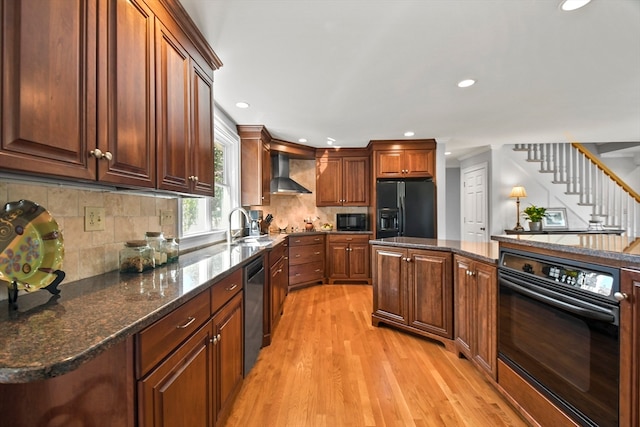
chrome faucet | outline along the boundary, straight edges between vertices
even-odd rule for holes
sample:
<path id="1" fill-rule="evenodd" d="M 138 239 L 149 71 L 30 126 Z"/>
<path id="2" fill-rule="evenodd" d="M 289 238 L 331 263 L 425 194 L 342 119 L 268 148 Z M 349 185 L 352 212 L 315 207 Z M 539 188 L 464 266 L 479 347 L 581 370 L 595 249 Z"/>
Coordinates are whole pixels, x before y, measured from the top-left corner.
<path id="1" fill-rule="evenodd" d="M 248 213 L 245 209 L 240 206 L 237 207 L 232 209 L 229 214 L 228 219 L 228 225 L 227 244 L 230 245 L 232 241 L 231 221 L 232 215 L 235 211 L 240 211 L 244 216 L 248 224 L 252 223 Z"/>

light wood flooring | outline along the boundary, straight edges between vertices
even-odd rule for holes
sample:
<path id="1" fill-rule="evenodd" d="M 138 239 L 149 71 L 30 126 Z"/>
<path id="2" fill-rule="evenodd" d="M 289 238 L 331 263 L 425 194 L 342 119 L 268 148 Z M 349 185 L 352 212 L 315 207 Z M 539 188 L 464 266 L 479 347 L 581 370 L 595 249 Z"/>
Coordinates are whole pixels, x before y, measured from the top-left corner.
<path id="1" fill-rule="evenodd" d="M 281 319 L 270 346 L 262 349 L 258 361 L 245 380 L 225 426 L 261 427 L 270 426 L 284 427 L 399 426 L 463 426 L 486 427 L 527 425 L 471 363 L 444 349 L 440 344 L 386 327 L 371 326 L 372 288 L 367 285 L 323 285 L 306 288 L 289 293 Z"/>

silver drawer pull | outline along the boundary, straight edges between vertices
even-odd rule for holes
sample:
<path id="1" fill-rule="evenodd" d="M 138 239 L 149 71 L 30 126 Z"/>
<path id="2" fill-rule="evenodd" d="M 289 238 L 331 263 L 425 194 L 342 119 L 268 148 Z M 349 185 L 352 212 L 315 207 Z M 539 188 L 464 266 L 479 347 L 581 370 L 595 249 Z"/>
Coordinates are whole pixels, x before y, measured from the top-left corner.
<path id="1" fill-rule="evenodd" d="M 300 276 L 301 274 L 300 273 L 296 273 L 295 276 L 296 277 Z"/>
<path id="2" fill-rule="evenodd" d="M 315 238 L 314 241 L 320 241 L 320 238 Z"/>
<path id="3" fill-rule="evenodd" d="M 350 238 L 346 238 L 347 241 L 351 241 L 354 239 Z"/>
<path id="4" fill-rule="evenodd" d="M 315 272 L 320 272 L 321 270 L 320 269 L 316 269 Z"/>
<path id="5" fill-rule="evenodd" d="M 232 284 L 232 286 L 228 287 L 225 288 L 226 291 L 231 291 L 237 288 L 237 284 L 233 283 L 235 284 Z"/>
<path id="6" fill-rule="evenodd" d="M 298 239 L 293 242 L 297 243 L 300 243 L 301 241 L 302 240 Z"/>
<path id="7" fill-rule="evenodd" d="M 295 258 L 299 258 L 301 255 L 300 254 L 296 254 L 295 257 Z"/>
<path id="8" fill-rule="evenodd" d="M 320 252 L 314 252 L 314 255 L 320 255 Z"/>
<path id="9" fill-rule="evenodd" d="M 196 319 L 193 317 L 189 316 L 187 322 L 183 325 L 177 325 L 176 329 L 184 329 L 191 325 Z"/>

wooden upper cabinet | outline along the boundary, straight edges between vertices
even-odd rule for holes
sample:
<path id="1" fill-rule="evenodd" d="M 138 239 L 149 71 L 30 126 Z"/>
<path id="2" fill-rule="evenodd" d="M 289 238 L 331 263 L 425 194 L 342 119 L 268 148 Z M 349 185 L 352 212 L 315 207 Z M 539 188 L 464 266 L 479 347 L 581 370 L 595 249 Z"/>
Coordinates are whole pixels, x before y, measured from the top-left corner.
<path id="1" fill-rule="evenodd" d="M 159 188 L 182 192 L 213 195 L 213 69 L 222 65 L 176 0 L 131 0 L 77 1 L 0 0 L 2 27 L 0 41 L 3 51 L 0 121 L 2 128 L 0 144 L 0 168 L 29 173 L 113 184 L 134 188 Z"/>
<path id="2" fill-rule="evenodd" d="M 324 150 L 317 153 L 316 162 L 316 206 L 368 206 L 370 190 L 370 161 L 367 155 L 354 155 L 337 154 L 331 151 Z M 355 154 L 365 154 L 360 150 L 356 150 Z"/>
<path id="3" fill-rule="evenodd" d="M 154 59 L 155 41 L 155 23 L 153 13 L 143 1 L 137 0 L 124 1 L 113 0 L 101 4 L 106 10 L 100 12 L 106 15 L 107 26 L 100 33 L 100 46 L 106 52 L 99 52 L 99 58 L 106 58 L 105 66 L 99 67 L 99 94 L 98 147 L 102 153 L 110 153 L 111 159 L 106 157 L 98 161 L 98 181 L 143 187 L 155 187 L 156 142 L 155 111 L 155 63 Z"/>
<path id="4" fill-rule="evenodd" d="M 213 196 L 214 187 L 213 112 L 213 89 L 212 70 L 204 70 L 191 58 L 187 48 L 188 42 L 184 37 L 178 38 L 157 19 L 156 43 L 157 85 L 156 91 L 158 136 L 157 153 L 158 188 L 173 191 Z"/>
<path id="5" fill-rule="evenodd" d="M 0 168 L 21 171 L 92 180 L 96 174 L 96 161 L 87 154 L 96 147 L 97 7 L 97 2 L 18 0 L 4 0 L 0 2 L 2 25 L 0 38 L 3 54 L 0 58 L 2 74 L 0 118 L 1 122 Z"/>
<path id="6" fill-rule="evenodd" d="M 423 177 L 432 177 L 434 170 L 434 161 L 433 150 L 425 149 L 413 149 L 407 150 L 380 151 L 376 153 L 377 163 L 376 178 L 400 178 Z"/>
<path id="7" fill-rule="evenodd" d="M 430 139 L 428 140 L 418 140 L 408 141 L 400 140 L 378 141 L 371 141 L 370 145 L 373 149 L 375 166 L 375 178 L 429 178 L 435 176 L 435 152 L 436 144 L 435 140 Z"/>
<path id="8" fill-rule="evenodd" d="M 246 206 L 251 206 L 270 205 L 271 160 L 270 145 L 271 136 L 265 127 L 261 125 L 238 125 L 237 127 L 241 141 L 241 205 Z"/>

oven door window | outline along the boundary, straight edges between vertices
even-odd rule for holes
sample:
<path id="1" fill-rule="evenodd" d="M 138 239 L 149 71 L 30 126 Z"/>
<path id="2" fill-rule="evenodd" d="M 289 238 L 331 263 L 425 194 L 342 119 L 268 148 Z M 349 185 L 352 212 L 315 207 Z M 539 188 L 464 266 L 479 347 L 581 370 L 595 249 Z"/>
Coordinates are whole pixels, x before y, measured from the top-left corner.
<path id="1" fill-rule="evenodd" d="M 500 357 L 544 394 L 551 398 L 577 420 L 586 425 L 618 426 L 618 402 L 619 350 L 617 325 L 567 311 L 505 287 L 500 286 L 500 326 L 499 345 Z M 584 415 L 590 420 L 583 420 Z"/>

